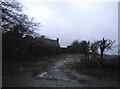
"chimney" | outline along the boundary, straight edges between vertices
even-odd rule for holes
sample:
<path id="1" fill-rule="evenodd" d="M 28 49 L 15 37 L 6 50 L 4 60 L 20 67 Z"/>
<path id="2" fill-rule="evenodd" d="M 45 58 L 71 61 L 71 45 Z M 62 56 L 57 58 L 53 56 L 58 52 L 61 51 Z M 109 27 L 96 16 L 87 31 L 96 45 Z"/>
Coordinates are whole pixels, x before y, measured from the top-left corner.
<path id="1" fill-rule="evenodd" d="M 57 43 L 59 43 L 59 38 L 57 38 Z"/>
<path id="2" fill-rule="evenodd" d="M 42 34 L 41 38 L 45 38 L 44 34 L 43 36 Z"/>

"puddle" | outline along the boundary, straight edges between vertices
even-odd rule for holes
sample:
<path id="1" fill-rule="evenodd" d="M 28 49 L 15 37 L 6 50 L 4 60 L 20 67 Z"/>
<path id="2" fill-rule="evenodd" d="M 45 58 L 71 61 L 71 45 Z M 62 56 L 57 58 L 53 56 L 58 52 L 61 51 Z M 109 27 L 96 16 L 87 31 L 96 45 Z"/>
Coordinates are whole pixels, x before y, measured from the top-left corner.
<path id="1" fill-rule="evenodd" d="M 40 74 L 36 77 L 40 77 L 40 78 L 44 77 L 47 73 L 48 72 L 44 72 Z"/>

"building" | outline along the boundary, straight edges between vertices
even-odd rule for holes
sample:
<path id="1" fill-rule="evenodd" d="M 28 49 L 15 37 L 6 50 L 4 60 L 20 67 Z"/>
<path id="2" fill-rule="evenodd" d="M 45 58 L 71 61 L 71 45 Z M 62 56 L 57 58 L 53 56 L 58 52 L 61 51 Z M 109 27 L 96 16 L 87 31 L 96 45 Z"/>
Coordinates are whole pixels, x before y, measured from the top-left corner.
<path id="1" fill-rule="evenodd" d="M 45 45 L 51 47 L 60 47 L 59 40 L 59 38 L 58 38 L 55 40 L 47 38 L 46 38 L 43 36 L 39 37 L 34 38 L 38 41 L 39 41 Z"/>

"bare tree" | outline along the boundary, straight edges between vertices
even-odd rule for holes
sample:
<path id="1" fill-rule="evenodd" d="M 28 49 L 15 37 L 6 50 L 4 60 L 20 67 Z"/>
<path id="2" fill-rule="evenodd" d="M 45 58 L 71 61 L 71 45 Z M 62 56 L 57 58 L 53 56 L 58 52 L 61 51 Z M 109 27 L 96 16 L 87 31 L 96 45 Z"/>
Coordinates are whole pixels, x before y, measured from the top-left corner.
<path id="1" fill-rule="evenodd" d="M 71 46 L 76 48 L 77 47 L 78 49 L 80 42 L 77 40 L 73 41 L 73 43 L 72 41 Z"/>
<path id="2" fill-rule="evenodd" d="M 103 54 L 106 48 L 108 50 L 111 49 L 112 51 L 112 47 L 115 41 L 114 39 L 114 41 L 107 39 L 105 41 L 104 37 L 103 40 L 98 41 L 98 46 L 100 49 L 101 55 L 101 59 L 103 59 Z"/>
<path id="3" fill-rule="evenodd" d="M 118 49 L 118 52 L 117 52 L 120 57 L 120 44 L 117 45 Z"/>
<path id="4" fill-rule="evenodd" d="M 97 53 L 98 55 L 98 41 L 94 41 L 94 42 L 90 44 L 90 50 L 92 51 L 93 59 L 95 59 L 96 55 Z"/>
<path id="5" fill-rule="evenodd" d="M 15 0 L 0 0 L 1 7 L 2 13 L 2 19 L 1 28 L 2 32 L 5 32 L 12 31 L 11 28 L 13 29 L 16 25 L 19 26 L 17 25 L 24 27 L 25 29 L 23 30 L 22 28 L 20 31 L 21 33 L 25 33 L 29 34 L 33 33 L 34 30 L 37 30 L 39 24 L 34 21 L 33 18 L 28 18 L 28 16 L 22 12 L 23 8 L 22 4 Z M 19 29 L 14 29 L 17 30 Z"/>
<path id="6" fill-rule="evenodd" d="M 84 41 L 86 40 L 80 41 L 76 40 L 72 42 L 71 46 L 74 48 L 76 49 L 74 50 L 79 50 L 79 54 L 80 53 L 85 55 L 85 59 L 89 59 L 89 46 L 90 42 L 88 41 Z"/>
<path id="7" fill-rule="evenodd" d="M 80 47 L 81 51 L 85 56 L 85 60 L 89 59 L 89 46 L 90 42 L 88 41 L 89 42 L 85 41 L 81 41 L 80 43 Z"/>

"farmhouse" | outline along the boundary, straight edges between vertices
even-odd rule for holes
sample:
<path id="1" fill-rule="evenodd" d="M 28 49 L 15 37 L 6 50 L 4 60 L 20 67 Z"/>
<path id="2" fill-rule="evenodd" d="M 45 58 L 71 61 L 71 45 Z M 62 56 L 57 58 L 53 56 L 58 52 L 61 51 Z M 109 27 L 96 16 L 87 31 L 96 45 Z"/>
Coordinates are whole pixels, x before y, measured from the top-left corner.
<path id="1" fill-rule="evenodd" d="M 36 39 L 36 40 L 41 42 L 45 45 L 51 47 L 60 47 L 59 40 L 59 38 L 58 38 L 55 40 L 47 38 L 46 38 L 43 36 L 39 37 L 34 38 Z"/>

